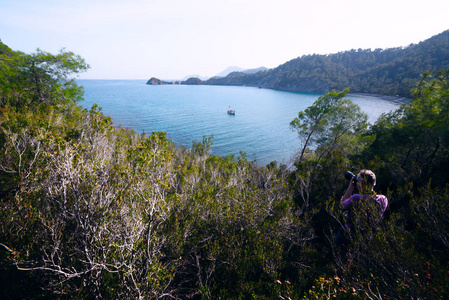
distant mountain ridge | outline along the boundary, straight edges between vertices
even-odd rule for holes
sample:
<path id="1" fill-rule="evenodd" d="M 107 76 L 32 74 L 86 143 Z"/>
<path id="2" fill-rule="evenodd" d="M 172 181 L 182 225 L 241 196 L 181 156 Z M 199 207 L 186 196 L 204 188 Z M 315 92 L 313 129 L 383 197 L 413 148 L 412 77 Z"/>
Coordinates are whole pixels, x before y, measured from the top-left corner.
<path id="1" fill-rule="evenodd" d="M 389 48 L 384 50 L 380 49 L 351 50 L 328 55 L 305 55 L 291 60 L 273 69 L 255 69 L 251 72 L 245 71 L 234 71 L 223 77 L 213 77 L 207 80 L 184 81 L 180 84 L 191 84 L 253 86 L 288 91 L 319 93 L 324 93 L 333 89 L 341 90 L 348 87 L 352 93 L 367 93 L 406 97 L 410 97 L 410 91 L 420 79 L 421 74 L 427 71 L 433 72 L 449 68 L 449 30 L 443 32 L 417 44 L 412 44 L 406 47 Z"/>
<path id="2" fill-rule="evenodd" d="M 229 66 L 229 67 L 222 71 L 218 74 L 212 77 L 225 77 L 234 72 L 241 72 L 249 74 L 257 73 L 259 71 L 269 70 L 265 67 L 261 67 L 252 69 L 245 69 L 235 66 Z M 207 77 L 195 74 L 196 75 L 189 75 L 182 78 L 181 81 L 185 81 L 189 79 L 190 78 L 197 78 L 203 81 L 205 81 L 209 79 L 209 77 Z M 170 81 L 166 81 L 168 85 Z"/>
<path id="3" fill-rule="evenodd" d="M 265 67 L 258 67 L 260 68 L 250 69 L 244 70 L 243 73 L 250 74 L 254 74 L 261 71 L 265 71 L 269 69 Z"/>
<path id="4" fill-rule="evenodd" d="M 213 77 L 225 77 L 229 75 L 230 73 L 237 72 L 243 72 L 244 70 L 245 69 L 235 66 L 230 66 L 218 74 Z"/>

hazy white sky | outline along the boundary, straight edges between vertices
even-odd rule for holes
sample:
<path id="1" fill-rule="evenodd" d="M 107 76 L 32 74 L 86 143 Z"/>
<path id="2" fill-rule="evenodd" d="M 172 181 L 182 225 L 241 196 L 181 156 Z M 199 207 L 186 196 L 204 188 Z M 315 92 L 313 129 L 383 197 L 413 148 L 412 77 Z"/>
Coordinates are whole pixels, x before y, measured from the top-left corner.
<path id="1" fill-rule="evenodd" d="M 304 54 L 326 54 L 353 49 L 398 47 L 420 42 L 449 28 L 449 0 L 443 0 L 277 0 L 47 0 L 0 0 L 0 39 L 12 49 L 30 53 L 38 48 L 55 54 L 63 47 L 84 57 L 91 67 L 81 78 L 113 79 L 148 79 L 153 76 L 164 79 L 177 79 L 189 75 L 213 76 L 230 66 L 246 68 L 266 67 L 272 68 Z"/>

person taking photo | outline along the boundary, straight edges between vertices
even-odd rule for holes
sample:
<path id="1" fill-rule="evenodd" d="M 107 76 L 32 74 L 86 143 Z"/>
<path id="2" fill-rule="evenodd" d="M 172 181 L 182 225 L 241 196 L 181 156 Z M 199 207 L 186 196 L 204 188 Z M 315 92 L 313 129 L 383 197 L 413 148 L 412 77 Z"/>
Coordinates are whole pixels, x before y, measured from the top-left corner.
<path id="1" fill-rule="evenodd" d="M 375 229 L 382 218 L 385 211 L 388 205 L 388 200 L 386 196 L 374 193 L 374 187 L 376 184 L 376 175 L 370 170 L 363 169 L 356 176 L 350 172 L 346 172 L 345 177 L 349 178 L 349 185 L 346 191 L 340 201 L 339 206 L 345 213 L 345 218 L 346 222 L 340 229 L 334 240 L 337 245 L 347 245 L 350 241 L 351 232 L 358 229 L 363 231 L 365 226 L 371 227 L 371 229 Z M 353 194 L 356 189 L 358 193 Z"/>

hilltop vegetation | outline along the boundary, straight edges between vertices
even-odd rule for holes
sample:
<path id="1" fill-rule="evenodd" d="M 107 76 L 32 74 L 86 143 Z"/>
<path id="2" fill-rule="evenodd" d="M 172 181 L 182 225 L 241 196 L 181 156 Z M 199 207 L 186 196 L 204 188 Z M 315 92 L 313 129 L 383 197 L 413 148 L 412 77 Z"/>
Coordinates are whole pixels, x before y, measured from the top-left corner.
<path id="1" fill-rule="evenodd" d="M 0 288 L 4 299 L 276 299 L 326 299 L 334 296 L 341 299 L 443 299 L 449 292 L 449 204 L 449 72 L 425 73 L 411 93 L 413 100 L 394 112 L 383 116 L 370 128 L 366 122 L 366 117 L 346 96 L 347 90 L 328 92 L 291 122 L 303 144 L 293 172 L 274 162 L 266 166 L 258 166 L 246 160 L 245 155 L 220 157 L 209 152 L 213 137 L 193 142 L 190 149 L 176 147 L 161 131 L 146 135 L 113 125 L 110 118 L 103 115 L 97 106 L 87 111 L 76 104 L 82 97 L 82 89 L 69 77 L 89 67 L 82 58 L 70 52 L 63 51 L 56 55 L 41 51 L 31 54 L 13 51 L 0 42 Z M 357 171 L 362 168 L 372 169 L 378 176 L 377 192 L 387 195 L 391 204 L 379 228 L 374 230 L 360 224 L 347 248 L 337 247 L 332 240 L 343 219 L 337 205 L 347 185 L 343 176 L 345 170 Z"/>
<path id="2" fill-rule="evenodd" d="M 273 69 L 252 74 L 241 72 L 234 72 L 225 77 L 215 77 L 202 82 L 202 84 L 215 85 L 229 85 L 262 87 L 279 90 L 316 93 L 324 93 L 334 90 L 342 90 L 349 87 L 352 93 L 366 93 L 406 97 L 411 97 L 410 91 L 418 82 L 422 73 L 429 71 L 433 73 L 441 69 L 449 69 L 449 30 L 424 41 L 404 47 L 385 49 L 358 49 L 326 55 L 305 55 L 291 60 Z"/>

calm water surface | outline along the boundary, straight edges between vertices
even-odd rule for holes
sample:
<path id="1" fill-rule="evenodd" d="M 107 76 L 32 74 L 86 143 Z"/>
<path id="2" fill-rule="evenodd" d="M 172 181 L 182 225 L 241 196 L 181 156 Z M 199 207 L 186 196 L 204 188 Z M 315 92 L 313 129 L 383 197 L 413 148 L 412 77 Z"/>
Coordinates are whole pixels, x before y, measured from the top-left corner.
<path id="1" fill-rule="evenodd" d="M 264 165 L 274 160 L 288 165 L 300 146 L 298 135 L 289 128 L 289 123 L 297 116 L 298 112 L 310 106 L 321 95 L 277 91 L 250 87 L 210 86 L 168 85 L 153 86 L 147 85 L 145 80 L 77 80 L 85 89 L 84 101 L 80 104 L 89 110 L 94 103 L 102 107 L 104 114 L 112 117 L 114 124 L 133 129 L 138 132 L 166 131 L 168 138 L 181 146 L 189 148 L 194 140 L 202 141 L 203 136 L 215 136 L 211 151 L 217 155 L 237 154 L 241 151 L 246 153 L 249 160 L 254 160 L 260 165 Z M 369 116 L 369 120 L 372 124 L 380 114 L 398 108 L 398 103 L 367 96 L 349 96 L 351 100 L 362 108 Z M 226 113 L 229 108 L 236 110 L 236 116 L 231 116 Z"/>

